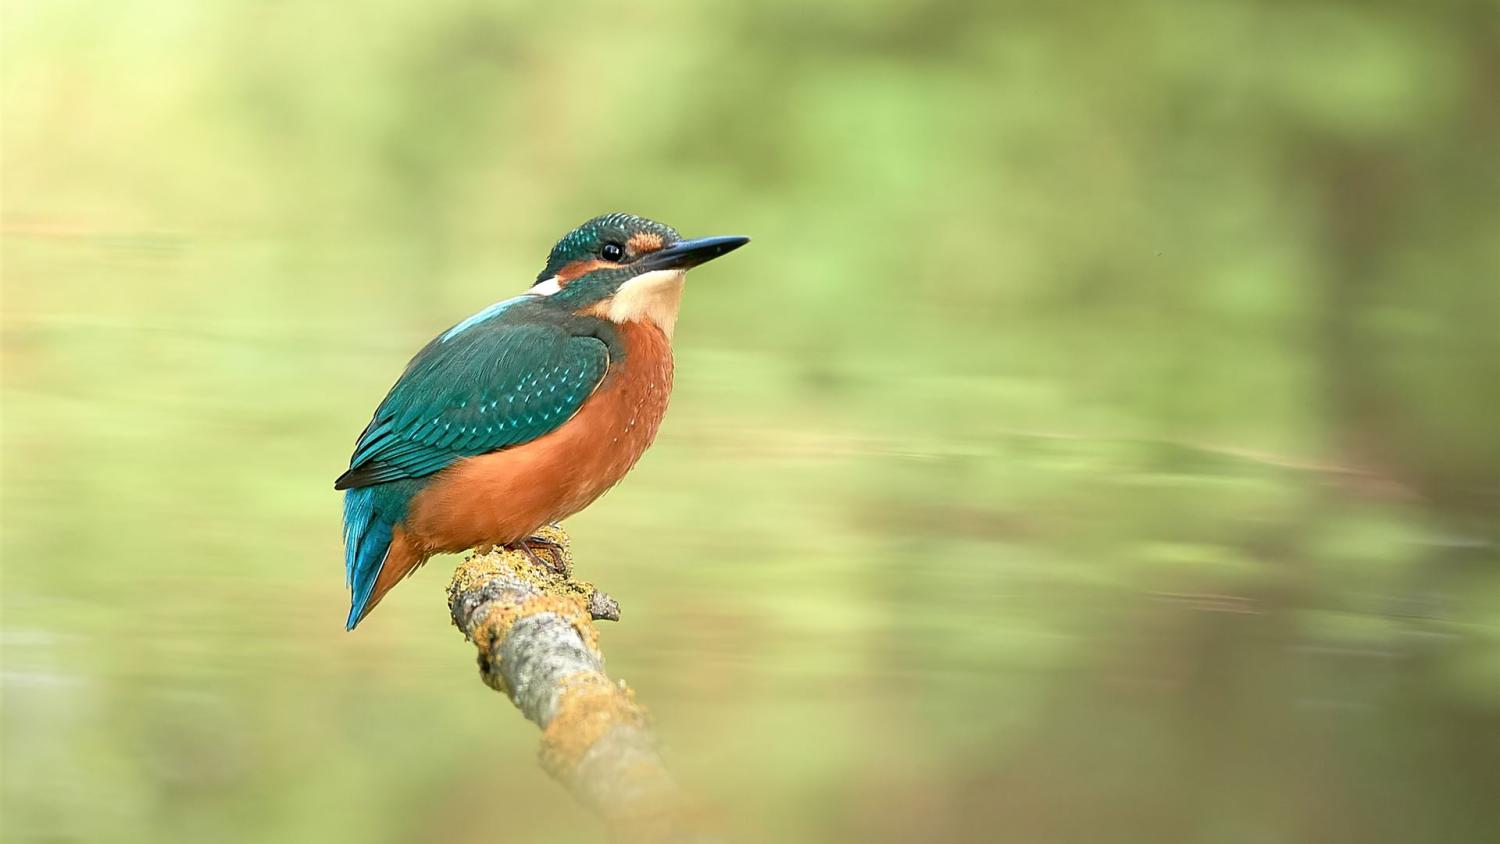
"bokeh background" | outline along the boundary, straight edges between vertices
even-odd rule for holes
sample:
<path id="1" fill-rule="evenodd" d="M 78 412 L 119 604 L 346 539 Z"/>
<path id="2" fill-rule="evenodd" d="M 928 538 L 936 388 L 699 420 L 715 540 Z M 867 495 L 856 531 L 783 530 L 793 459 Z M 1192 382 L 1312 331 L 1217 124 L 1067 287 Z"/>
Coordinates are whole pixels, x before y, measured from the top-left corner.
<path id="1" fill-rule="evenodd" d="M 627 615 L 603 634 L 611 668 L 651 707 L 678 771 L 745 841 L 1483 841 L 1500 823 L 1500 15 L 1494 2 L 938 2 L 585 3 L 7 2 L 3 22 L 3 837 L 20 841 L 594 841 L 602 830 L 535 766 L 536 729 L 476 680 L 471 649 L 447 623 L 442 593 L 453 559 L 441 557 L 392 594 L 355 634 L 346 634 L 336 477 L 369 413 L 416 347 L 467 314 L 527 287 L 556 236 L 594 213 L 628 209 L 692 234 L 749 233 L 752 246 L 693 275 L 678 334 L 678 389 L 657 445 L 626 483 L 570 523 L 584 573 L 619 597 Z"/>

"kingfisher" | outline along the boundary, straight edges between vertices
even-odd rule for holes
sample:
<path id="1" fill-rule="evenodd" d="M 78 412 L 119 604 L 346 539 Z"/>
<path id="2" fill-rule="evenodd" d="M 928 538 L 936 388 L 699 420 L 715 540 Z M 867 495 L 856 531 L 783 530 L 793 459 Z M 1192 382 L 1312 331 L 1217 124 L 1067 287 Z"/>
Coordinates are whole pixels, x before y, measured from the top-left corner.
<path id="1" fill-rule="evenodd" d="M 347 578 L 352 598 L 345 629 L 353 630 L 396 583 L 434 554 L 492 545 L 519 550 L 537 563 L 535 531 L 581 511 L 623 478 L 653 441 L 668 404 L 674 371 L 671 342 L 689 269 L 745 245 L 748 237 L 728 236 L 683 240 L 673 228 L 638 216 L 617 213 L 594 217 L 558 240 L 535 282 L 524 294 L 492 304 L 440 333 L 412 358 L 356 442 L 350 464 L 333 486 L 344 493 L 344 534 Z"/>

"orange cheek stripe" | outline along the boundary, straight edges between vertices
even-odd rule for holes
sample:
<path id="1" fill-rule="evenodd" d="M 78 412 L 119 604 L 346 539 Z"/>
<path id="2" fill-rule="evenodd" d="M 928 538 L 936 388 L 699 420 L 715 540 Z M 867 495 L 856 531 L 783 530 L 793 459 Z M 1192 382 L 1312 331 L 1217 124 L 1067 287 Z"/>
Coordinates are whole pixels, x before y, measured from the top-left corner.
<path id="1" fill-rule="evenodd" d="M 649 232 L 641 232 L 632 236 L 628 243 L 631 252 L 637 255 L 656 251 L 662 248 L 663 241 L 660 235 Z"/>
<path id="2" fill-rule="evenodd" d="M 596 259 L 584 259 L 567 264 L 559 270 L 556 276 L 560 284 L 570 281 L 595 270 L 615 266 L 611 263 Z"/>

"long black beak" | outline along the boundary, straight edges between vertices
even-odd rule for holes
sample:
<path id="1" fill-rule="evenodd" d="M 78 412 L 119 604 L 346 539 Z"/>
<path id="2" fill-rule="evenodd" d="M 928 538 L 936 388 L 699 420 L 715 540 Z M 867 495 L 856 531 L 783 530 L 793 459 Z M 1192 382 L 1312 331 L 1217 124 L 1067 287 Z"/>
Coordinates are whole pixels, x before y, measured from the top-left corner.
<path id="1" fill-rule="evenodd" d="M 642 257 L 635 265 L 643 272 L 672 269 L 686 270 L 728 253 L 748 243 L 750 238 L 742 236 L 717 236 L 684 241 Z"/>

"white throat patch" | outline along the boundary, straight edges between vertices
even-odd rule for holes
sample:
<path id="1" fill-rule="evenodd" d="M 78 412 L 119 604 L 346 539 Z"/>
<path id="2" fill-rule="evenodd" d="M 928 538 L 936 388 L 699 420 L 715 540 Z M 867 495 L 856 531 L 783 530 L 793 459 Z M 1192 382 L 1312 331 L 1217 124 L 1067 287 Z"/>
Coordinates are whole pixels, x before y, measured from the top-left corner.
<path id="1" fill-rule="evenodd" d="M 655 270 L 638 275 L 623 283 L 608 301 L 604 315 L 614 323 L 648 320 L 657 325 L 669 339 L 673 335 L 684 287 L 684 269 Z"/>

